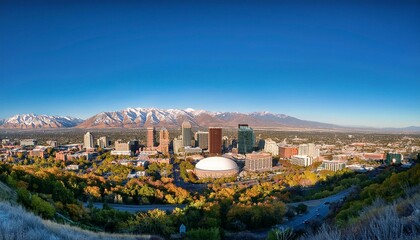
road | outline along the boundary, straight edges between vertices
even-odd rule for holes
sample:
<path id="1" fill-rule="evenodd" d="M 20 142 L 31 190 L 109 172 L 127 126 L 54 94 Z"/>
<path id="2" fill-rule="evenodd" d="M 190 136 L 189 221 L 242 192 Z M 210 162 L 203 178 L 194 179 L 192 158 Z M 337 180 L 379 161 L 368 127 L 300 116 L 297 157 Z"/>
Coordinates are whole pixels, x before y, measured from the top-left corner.
<path id="1" fill-rule="evenodd" d="M 290 227 L 294 229 L 300 229 L 305 228 L 307 223 L 304 223 L 316 219 L 322 220 L 328 215 L 329 211 L 329 203 L 337 202 L 343 200 L 348 194 L 354 190 L 353 188 L 349 188 L 340 192 L 336 194 L 325 198 L 319 199 L 300 202 L 286 204 L 289 206 L 296 206 L 302 203 L 308 206 L 308 211 L 304 214 L 300 215 L 296 215 L 295 217 L 288 221 L 284 223 L 276 226 L 279 227 Z"/>
<path id="2" fill-rule="evenodd" d="M 350 193 L 355 189 L 353 188 L 349 188 L 338 193 L 325 198 L 292 203 L 286 204 L 289 206 L 296 206 L 302 203 L 308 206 L 308 211 L 301 215 L 297 215 L 293 218 L 288 221 L 278 225 L 274 226 L 280 228 L 280 227 L 285 228 L 289 227 L 295 230 L 299 229 L 303 229 L 307 227 L 307 223 L 304 221 L 310 221 L 316 219 L 322 220 L 327 216 L 330 210 L 329 207 L 329 203 L 337 202 L 343 199 Z M 266 238 L 268 233 L 271 229 L 266 230 L 253 232 L 254 235 L 262 239 Z"/>
<path id="3" fill-rule="evenodd" d="M 137 205 L 117 204 L 107 204 L 112 208 L 121 211 L 126 211 L 130 213 L 145 212 L 150 211 L 148 210 L 158 209 L 166 211 L 173 211 L 176 207 L 181 208 L 185 208 L 186 204 L 174 205 L 169 204 L 157 205 Z M 92 204 L 94 205 L 93 206 L 97 208 L 102 209 L 104 203 L 96 202 Z M 83 203 L 84 206 L 87 207 L 88 203 Z"/>
<path id="4" fill-rule="evenodd" d="M 207 184 L 192 183 L 186 182 L 181 178 L 180 173 L 180 164 L 178 163 L 174 163 L 173 166 L 173 173 L 174 183 L 177 187 L 181 187 L 189 191 L 190 192 L 202 192 L 207 186 Z"/>

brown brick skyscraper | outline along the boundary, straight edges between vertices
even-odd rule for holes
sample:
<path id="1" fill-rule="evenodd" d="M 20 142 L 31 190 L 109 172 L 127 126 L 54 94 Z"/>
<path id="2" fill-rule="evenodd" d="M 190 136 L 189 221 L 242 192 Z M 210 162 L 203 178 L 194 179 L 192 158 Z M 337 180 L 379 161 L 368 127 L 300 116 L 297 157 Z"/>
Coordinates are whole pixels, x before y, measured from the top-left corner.
<path id="1" fill-rule="evenodd" d="M 165 154 L 169 153 L 169 142 L 170 144 L 169 136 L 169 132 L 166 128 L 162 127 L 159 133 L 159 139 L 160 143 L 159 147 L 159 151 Z"/>
<path id="2" fill-rule="evenodd" d="M 209 149 L 209 153 L 212 155 L 221 155 L 222 151 L 222 128 L 216 127 L 210 127 L 209 130 L 209 139 L 208 143 Z"/>
<path id="3" fill-rule="evenodd" d="M 147 130 L 147 147 L 150 148 L 154 147 L 156 142 L 155 138 L 156 132 L 155 128 L 153 127 L 148 127 Z"/>

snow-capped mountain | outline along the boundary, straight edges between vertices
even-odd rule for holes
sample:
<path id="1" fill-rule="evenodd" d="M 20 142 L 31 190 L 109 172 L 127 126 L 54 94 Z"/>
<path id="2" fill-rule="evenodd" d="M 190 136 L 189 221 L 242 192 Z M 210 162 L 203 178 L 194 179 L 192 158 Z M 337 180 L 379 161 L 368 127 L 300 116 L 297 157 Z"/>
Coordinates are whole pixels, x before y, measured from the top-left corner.
<path id="1" fill-rule="evenodd" d="M 23 129 L 46 128 L 63 128 L 72 127 L 76 126 L 84 120 L 77 118 L 69 117 L 41 115 L 33 114 L 19 114 L 21 115 L 16 115 L 7 119 L 0 121 L 0 128 L 8 128 Z"/>
<path id="2" fill-rule="evenodd" d="M 118 127 L 131 128 L 149 126 L 163 126 L 172 127 L 180 125 L 185 120 L 189 120 L 194 125 L 200 125 L 196 121 L 196 117 L 206 113 L 207 112 L 202 110 L 184 109 L 186 110 L 170 109 L 165 110 L 154 108 L 128 108 L 123 110 L 112 112 L 102 112 L 88 119 L 78 126 L 80 128 L 95 128 Z"/>
<path id="3" fill-rule="evenodd" d="M 234 112 L 213 112 L 202 110 L 196 110 L 189 108 L 183 110 L 175 109 L 141 108 L 128 108 L 123 110 L 112 112 L 102 112 L 88 119 L 76 127 L 81 128 L 114 128 L 118 127 L 127 128 L 134 128 L 154 126 L 179 127 L 184 120 L 189 120 L 194 127 L 207 127 L 212 126 L 231 127 L 235 127 L 240 123 L 248 123 L 252 126 L 257 127 L 293 127 L 328 128 L 337 128 L 338 126 L 330 124 L 321 123 L 302 120 L 282 114 L 274 114 L 267 112 L 244 113 Z"/>

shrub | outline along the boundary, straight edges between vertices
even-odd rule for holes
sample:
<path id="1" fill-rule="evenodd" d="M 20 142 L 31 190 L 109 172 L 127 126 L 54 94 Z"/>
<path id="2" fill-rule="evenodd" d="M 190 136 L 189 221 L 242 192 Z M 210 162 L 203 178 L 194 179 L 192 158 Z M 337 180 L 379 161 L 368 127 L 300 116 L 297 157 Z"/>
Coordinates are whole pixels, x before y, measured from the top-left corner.
<path id="1" fill-rule="evenodd" d="M 210 240 L 220 240 L 221 238 L 221 236 L 219 228 L 215 228 L 203 229 L 199 228 L 201 229 L 193 229 L 187 232 L 186 233 L 186 240 L 203 240 L 201 239 Z"/>

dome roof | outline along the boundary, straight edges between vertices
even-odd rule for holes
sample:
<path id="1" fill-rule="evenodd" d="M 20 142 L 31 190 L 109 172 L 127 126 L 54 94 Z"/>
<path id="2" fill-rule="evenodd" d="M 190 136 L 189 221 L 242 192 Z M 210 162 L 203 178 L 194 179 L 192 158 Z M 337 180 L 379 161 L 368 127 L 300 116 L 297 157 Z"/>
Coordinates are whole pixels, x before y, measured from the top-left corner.
<path id="1" fill-rule="evenodd" d="M 196 169 L 211 171 L 222 171 L 227 170 L 238 169 L 238 166 L 234 161 L 224 157 L 209 157 L 199 161 L 196 165 Z"/>

